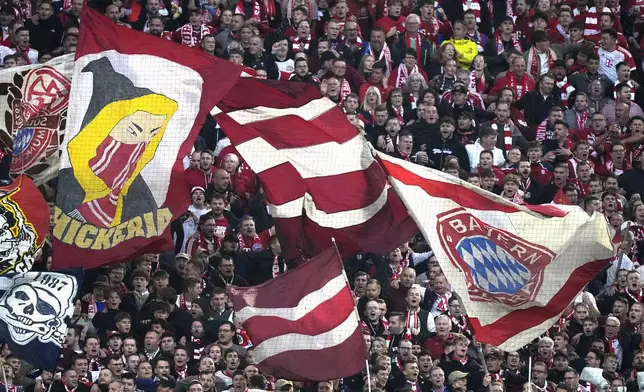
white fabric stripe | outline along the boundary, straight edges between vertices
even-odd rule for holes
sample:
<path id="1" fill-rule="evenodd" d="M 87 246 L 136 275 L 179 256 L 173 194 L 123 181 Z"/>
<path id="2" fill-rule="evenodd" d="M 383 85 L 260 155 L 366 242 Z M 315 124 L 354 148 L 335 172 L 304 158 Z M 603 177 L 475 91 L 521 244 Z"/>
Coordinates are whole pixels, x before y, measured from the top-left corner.
<path id="1" fill-rule="evenodd" d="M 344 275 L 340 274 L 326 283 L 323 287 L 310 293 L 302 298 L 296 307 L 288 308 L 265 308 L 246 306 L 236 313 L 242 323 L 253 317 L 274 316 L 290 321 L 295 321 L 305 316 L 323 303 L 336 295 L 343 289 L 347 288 L 347 284 Z"/>
<path id="2" fill-rule="evenodd" d="M 551 318 L 536 326 L 517 333 L 513 336 L 498 346 L 501 349 L 508 352 L 517 350 L 529 343 L 544 332 L 550 328 L 556 323 L 563 312 L 555 317 Z"/>
<path id="3" fill-rule="evenodd" d="M 356 136 L 340 145 L 335 141 L 307 147 L 284 149 L 278 150 L 262 138 L 256 138 L 240 144 L 236 147 L 239 153 L 244 157 L 251 168 L 258 174 L 287 162 L 294 166 L 300 175 L 305 179 L 318 177 L 333 176 L 367 169 L 372 163 L 374 159 L 363 136 L 357 133 Z"/>
<path id="4" fill-rule="evenodd" d="M 271 357 L 287 351 L 304 350 L 319 350 L 331 348 L 339 345 L 346 341 L 355 331 L 358 327 L 358 320 L 355 312 L 351 312 L 345 321 L 335 328 L 322 334 L 312 336 L 295 333 L 291 333 L 278 336 L 269 339 L 256 346 L 253 350 L 257 363 L 261 363 Z"/>
<path id="5" fill-rule="evenodd" d="M 111 188 L 116 189 L 122 185 L 128 178 L 126 176 L 129 171 L 130 166 L 137 161 L 144 151 L 145 143 L 139 143 L 133 152 L 128 159 L 126 164 L 121 171 L 115 178 L 114 182 Z"/>
<path id="6" fill-rule="evenodd" d="M 319 225 L 327 228 L 340 229 L 364 223 L 370 219 L 386 205 L 389 187 L 387 184 L 381 194 L 373 203 L 368 206 L 357 209 L 332 213 L 326 213 L 325 211 L 318 209 L 311 195 L 307 193 L 302 197 L 280 205 L 271 205 L 271 210 L 273 218 L 291 218 L 301 216 L 303 208 L 308 217 Z"/>
<path id="7" fill-rule="evenodd" d="M 282 109 L 273 108 L 262 106 L 234 111 L 227 113 L 232 119 L 241 125 L 244 125 L 260 121 L 270 120 L 289 115 L 297 116 L 307 121 L 309 121 L 322 115 L 338 105 L 327 98 L 320 98 L 309 102 L 302 106 Z M 215 116 L 221 112 L 220 108 L 216 107 L 211 110 L 211 115 Z"/>
<path id="8" fill-rule="evenodd" d="M 106 167 L 108 167 L 111 160 L 114 154 L 118 149 L 120 143 L 115 140 L 111 140 L 113 141 L 109 144 L 100 160 L 93 166 L 91 168 L 95 173 L 97 175 L 104 171 Z"/>
<path id="9" fill-rule="evenodd" d="M 103 224 L 107 226 L 111 223 L 111 219 L 105 215 L 103 215 L 104 213 L 101 209 L 96 200 L 92 200 L 92 201 L 88 203 L 88 207 L 94 214 Z"/>

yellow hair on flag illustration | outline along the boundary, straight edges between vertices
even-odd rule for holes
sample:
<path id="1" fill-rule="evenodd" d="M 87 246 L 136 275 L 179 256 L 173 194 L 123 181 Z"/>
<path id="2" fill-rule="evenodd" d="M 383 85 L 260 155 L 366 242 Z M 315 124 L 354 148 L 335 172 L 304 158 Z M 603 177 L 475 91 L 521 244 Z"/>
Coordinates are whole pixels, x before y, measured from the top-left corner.
<path id="1" fill-rule="evenodd" d="M 185 178 L 182 160 L 190 151 L 207 115 L 221 97 L 233 87 L 242 71 L 241 67 L 212 58 L 192 49 L 162 41 L 155 37 L 108 23 L 104 16 L 85 6 L 72 84 L 66 138 L 62 147 L 53 233 L 54 268 L 80 267 L 89 268 L 112 262 L 121 262 L 143 253 L 171 250 L 170 223 L 188 209 L 190 194 Z M 222 74 L 238 76 L 223 79 L 216 77 Z"/>

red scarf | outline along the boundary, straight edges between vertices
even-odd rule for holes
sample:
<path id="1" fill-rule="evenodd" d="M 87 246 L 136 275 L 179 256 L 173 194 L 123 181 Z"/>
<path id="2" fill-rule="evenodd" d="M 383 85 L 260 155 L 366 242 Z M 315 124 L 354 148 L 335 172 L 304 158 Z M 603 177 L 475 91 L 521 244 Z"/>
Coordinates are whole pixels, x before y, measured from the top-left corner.
<path id="1" fill-rule="evenodd" d="M 577 112 L 575 111 L 577 125 L 578 127 L 577 129 L 581 130 L 585 129 L 589 116 L 589 113 L 586 109 L 581 115 Z"/>
<path id="2" fill-rule="evenodd" d="M 423 64 L 421 57 L 422 34 L 417 34 L 415 41 L 416 58 L 418 63 Z M 411 41 L 411 39 L 407 33 L 404 34 L 406 48 L 412 48 Z M 400 66 L 403 66 L 402 62 Z M 413 68 L 417 70 L 417 67 Z"/>
<path id="3" fill-rule="evenodd" d="M 391 277 L 390 280 L 394 280 L 398 279 L 403 269 L 408 268 L 409 264 L 408 260 L 404 259 L 398 264 L 397 268 L 390 265 L 390 267 L 393 272 Z"/>
<path id="4" fill-rule="evenodd" d="M 399 121 L 402 127 L 403 125 L 404 127 L 404 110 L 402 106 L 400 108 L 396 108 L 392 107 L 393 110 L 396 117 Z"/>
<path id="5" fill-rule="evenodd" d="M 500 33 L 497 31 L 494 35 L 495 39 L 497 54 L 498 55 L 499 55 L 505 52 L 503 40 Z M 516 39 L 512 34 L 511 38 L 512 44 L 515 49 L 522 53 L 523 52 L 522 47 L 518 39 Z"/>
<path id="6" fill-rule="evenodd" d="M 476 77 L 476 71 L 472 70 L 470 74 L 470 84 L 469 89 L 474 91 L 480 94 L 484 94 L 487 89 L 487 84 L 485 74 L 485 72 L 482 72 L 480 77 Z"/>
<path id="7" fill-rule="evenodd" d="M 510 151 L 512 148 L 512 131 L 511 127 L 507 124 L 499 124 L 495 122 L 494 122 L 491 127 L 496 131 L 498 132 L 499 126 L 503 126 L 504 141 L 505 149 L 506 153 Z"/>
<path id="8" fill-rule="evenodd" d="M 26 62 L 26 64 L 30 65 L 33 64 L 30 57 L 29 56 L 29 52 L 31 49 L 30 45 L 27 45 L 26 49 L 25 50 L 21 50 L 18 46 L 14 46 L 14 49 L 17 51 L 15 52 L 21 54 L 24 58 Z"/>
<path id="9" fill-rule="evenodd" d="M 191 336 L 191 343 L 196 346 L 193 349 L 193 358 L 198 361 L 200 360 L 203 352 L 205 348 L 201 345 L 201 339 L 193 336 Z"/>
<path id="10" fill-rule="evenodd" d="M 204 24 L 201 25 L 199 32 L 195 31 L 190 23 L 188 23 L 180 28 L 181 44 L 192 47 L 199 45 L 204 36 L 211 33 L 210 28 Z"/>
<path id="11" fill-rule="evenodd" d="M 529 50 L 528 58 L 530 63 L 529 66 L 529 71 L 530 75 L 532 75 L 535 80 L 538 80 L 541 74 L 540 63 L 540 57 L 533 45 Z M 552 65 L 554 61 L 553 51 L 549 48 L 546 52 L 548 65 L 550 70 L 552 69 Z"/>
<path id="12" fill-rule="evenodd" d="M 343 106 L 345 100 L 351 93 L 351 88 L 349 82 L 345 79 L 347 78 L 343 78 L 340 82 L 340 86 L 339 99 L 340 97 L 339 104 L 341 106 Z"/>
<path id="13" fill-rule="evenodd" d="M 421 321 L 420 323 L 419 314 L 419 310 L 412 311 L 408 309 L 407 312 L 405 327 L 411 329 L 420 329 Z"/>
<path id="14" fill-rule="evenodd" d="M 627 295 L 631 298 L 636 302 L 641 302 L 642 298 L 642 290 L 641 288 L 637 294 L 634 294 L 629 291 L 631 290 L 626 290 Z"/>
<path id="15" fill-rule="evenodd" d="M 410 161 L 410 154 L 402 151 L 400 148 L 401 147 L 397 147 L 399 154 L 400 154 L 402 159 L 406 161 Z"/>
<path id="16" fill-rule="evenodd" d="M 404 63 L 401 63 L 398 68 L 397 72 L 396 73 L 396 79 L 394 87 L 397 88 L 402 88 L 404 87 L 409 76 L 415 73 L 419 73 L 417 64 L 413 67 L 411 71 L 408 71 L 407 68 Z"/>
<path id="17" fill-rule="evenodd" d="M 436 306 L 439 311 L 444 312 L 448 310 L 449 309 L 448 302 L 452 295 L 451 291 L 447 291 L 444 295 L 440 296 L 439 295 L 438 301 Z"/>
<path id="18" fill-rule="evenodd" d="M 309 35 L 306 40 L 301 40 L 297 35 L 293 40 L 293 53 L 306 52 L 308 52 L 310 43 L 311 41 L 311 35 Z"/>
<path id="19" fill-rule="evenodd" d="M 508 72 L 507 77 L 508 75 L 508 87 L 514 91 L 515 95 L 515 101 L 520 99 L 527 93 L 529 88 L 528 84 L 529 78 L 526 74 L 524 74 L 521 81 L 518 81 L 517 75 L 513 72 Z"/>
<path id="20" fill-rule="evenodd" d="M 279 264 L 279 257 L 276 253 L 273 258 L 272 273 L 272 277 L 275 278 L 283 273 L 287 271 L 287 267 L 285 263 L 284 264 L 283 268 L 283 272 L 280 273 Z"/>
<path id="21" fill-rule="evenodd" d="M 183 369 L 181 369 L 175 366 L 175 372 L 177 375 L 177 380 L 181 380 L 186 378 L 188 376 L 187 369 L 187 365 L 184 365 Z"/>
<path id="22" fill-rule="evenodd" d="M 238 236 L 241 251 L 247 251 L 245 252 L 258 251 L 263 251 L 264 247 L 259 236 L 255 233 L 253 237 L 249 239 L 245 237 L 242 233 L 239 233 Z"/>
<path id="23" fill-rule="evenodd" d="M 192 307 L 191 305 L 189 306 L 187 305 L 187 301 L 185 300 L 185 296 L 184 294 L 180 294 L 179 298 L 180 304 L 180 308 L 181 308 L 189 312 L 190 312 Z M 203 283 L 203 280 L 202 281 Z"/>

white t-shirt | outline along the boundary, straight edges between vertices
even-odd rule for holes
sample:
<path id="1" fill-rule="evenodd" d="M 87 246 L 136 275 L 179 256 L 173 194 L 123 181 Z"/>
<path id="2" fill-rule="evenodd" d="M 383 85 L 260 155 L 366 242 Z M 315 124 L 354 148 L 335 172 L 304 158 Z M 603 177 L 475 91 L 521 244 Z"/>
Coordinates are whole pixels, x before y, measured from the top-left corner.
<path id="1" fill-rule="evenodd" d="M 631 71 L 635 70 L 635 63 L 632 56 L 628 51 L 621 47 L 617 46 L 615 50 L 611 52 L 607 51 L 600 47 L 597 52 L 600 58 L 600 64 L 598 72 L 614 83 L 617 79 L 617 75 L 616 66 L 621 62 L 626 62 L 630 67 Z"/>

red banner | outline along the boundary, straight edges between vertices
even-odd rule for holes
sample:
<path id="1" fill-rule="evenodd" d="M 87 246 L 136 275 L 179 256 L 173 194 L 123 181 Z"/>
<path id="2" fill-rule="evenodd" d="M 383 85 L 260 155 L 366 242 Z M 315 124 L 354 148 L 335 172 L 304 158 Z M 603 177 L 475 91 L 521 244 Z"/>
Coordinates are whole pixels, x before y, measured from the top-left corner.
<path id="1" fill-rule="evenodd" d="M 143 253 L 171 250 L 170 222 L 185 212 L 189 204 L 189 190 L 185 182 L 182 160 L 190 151 L 207 115 L 223 95 L 233 87 L 241 74 L 242 68 L 199 51 L 116 25 L 89 7 L 84 7 L 70 99 L 69 120 L 61 156 L 53 238 L 54 254 L 53 265 L 57 268 L 80 266 L 90 268 L 112 262 L 121 262 Z"/>

